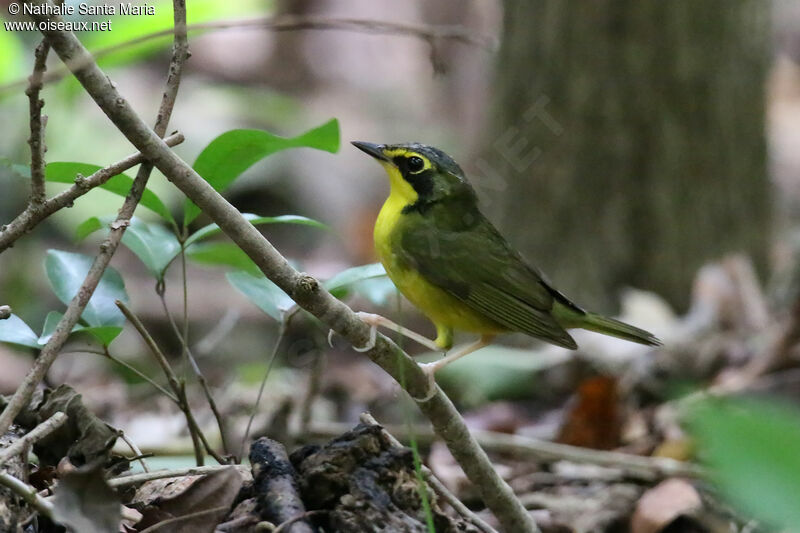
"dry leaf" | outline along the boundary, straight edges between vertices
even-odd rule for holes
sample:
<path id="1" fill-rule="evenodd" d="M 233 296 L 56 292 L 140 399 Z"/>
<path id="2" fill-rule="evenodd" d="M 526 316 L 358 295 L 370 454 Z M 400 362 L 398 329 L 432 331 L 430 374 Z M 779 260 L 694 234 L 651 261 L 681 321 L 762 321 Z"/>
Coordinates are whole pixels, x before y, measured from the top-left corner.
<path id="1" fill-rule="evenodd" d="M 659 533 L 680 516 L 691 513 L 701 507 L 702 503 L 699 495 L 693 486 L 685 480 L 673 478 L 666 480 L 643 494 L 638 503 L 631 519 L 631 533 Z"/>

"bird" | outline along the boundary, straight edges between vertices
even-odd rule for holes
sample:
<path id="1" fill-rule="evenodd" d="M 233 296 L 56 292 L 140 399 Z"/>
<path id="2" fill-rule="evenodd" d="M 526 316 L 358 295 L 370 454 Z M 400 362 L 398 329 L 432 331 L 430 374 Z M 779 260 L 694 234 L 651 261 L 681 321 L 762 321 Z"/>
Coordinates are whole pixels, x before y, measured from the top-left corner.
<path id="1" fill-rule="evenodd" d="M 434 374 L 452 362 L 492 343 L 497 335 L 510 332 L 519 332 L 573 351 L 579 347 L 567 329 L 580 328 L 650 346 L 662 345 L 661 341 L 649 332 L 612 318 L 584 310 L 555 288 L 537 268 L 526 262 L 480 210 L 476 193 L 461 168 L 449 155 L 434 147 L 418 143 L 384 144 L 354 141 L 353 145 L 379 162 L 388 174 L 391 189 L 376 219 L 373 235 L 377 255 L 391 281 L 406 298 L 434 323 L 437 336 L 432 340 L 378 315 L 362 312 L 357 315 L 371 327 L 373 346 L 376 327 L 392 329 L 435 351 L 448 351 L 453 347 L 454 331 L 463 331 L 480 335 L 478 340 L 434 362 L 420 365 L 430 381 L 431 391 L 423 401 L 435 394 Z"/>

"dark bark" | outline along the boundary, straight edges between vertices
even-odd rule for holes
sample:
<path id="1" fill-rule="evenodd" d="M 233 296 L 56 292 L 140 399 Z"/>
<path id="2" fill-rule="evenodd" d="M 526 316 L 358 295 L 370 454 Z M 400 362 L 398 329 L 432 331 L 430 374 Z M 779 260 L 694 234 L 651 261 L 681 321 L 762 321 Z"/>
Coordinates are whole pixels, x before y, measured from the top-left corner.
<path id="1" fill-rule="evenodd" d="M 547 273 L 555 284 L 584 305 L 606 311 L 613 309 L 620 288 L 628 286 L 654 290 L 682 309 L 687 304 L 691 280 L 702 263 L 732 251 L 747 251 L 763 271 L 769 235 L 769 191 L 765 159 L 763 83 L 768 62 L 768 4 L 755 0 L 731 3 L 720 0 L 655 2 L 622 1 L 564 2 L 560 0 L 507 0 L 503 43 L 499 59 L 493 127 L 485 139 L 485 150 L 473 166 L 473 181 L 489 202 L 489 212 L 521 252 Z"/>

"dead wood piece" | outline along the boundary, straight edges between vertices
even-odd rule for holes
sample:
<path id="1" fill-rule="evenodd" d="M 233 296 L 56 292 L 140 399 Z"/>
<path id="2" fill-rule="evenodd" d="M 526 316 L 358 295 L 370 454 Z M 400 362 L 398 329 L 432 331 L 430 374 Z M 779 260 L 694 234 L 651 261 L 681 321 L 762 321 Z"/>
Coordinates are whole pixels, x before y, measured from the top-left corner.
<path id="1" fill-rule="evenodd" d="M 307 512 L 300 497 L 296 473 L 290 461 L 282 444 L 276 441 L 263 437 L 253 443 L 250 452 L 250 459 L 253 471 L 254 485 L 258 503 L 258 510 L 262 519 L 278 524 L 288 521 Z M 297 520 L 286 529 L 287 533 L 312 533 L 316 530 L 306 520 Z"/>
<path id="2" fill-rule="evenodd" d="M 301 493 L 309 508 L 329 510 L 321 519 L 327 530 L 341 532 L 364 531 L 395 531 L 424 532 L 428 530 L 421 492 L 423 490 L 430 505 L 434 527 L 437 532 L 480 532 L 475 526 L 462 519 L 448 516 L 436 505 L 435 494 L 428 484 L 418 478 L 414 468 L 412 450 L 393 446 L 379 426 L 360 424 L 356 428 L 334 439 L 322 447 L 307 446 L 292 454 L 292 460 L 299 472 Z"/>
<path id="3" fill-rule="evenodd" d="M 23 499 L 8 488 L 0 487 L 0 531 L 17 531 L 19 525 L 25 521 L 32 511 L 26 504 Z M 23 460 L 20 454 L 15 454 L 2 465 L 2 470 L 19 479 L 25 480 L 25 467 L 27 459 Z M 4 435 L 0 436 L 0 447 L 6 448 L 23 437 L 26 431 L 17 425 L 13 425 Z"/>

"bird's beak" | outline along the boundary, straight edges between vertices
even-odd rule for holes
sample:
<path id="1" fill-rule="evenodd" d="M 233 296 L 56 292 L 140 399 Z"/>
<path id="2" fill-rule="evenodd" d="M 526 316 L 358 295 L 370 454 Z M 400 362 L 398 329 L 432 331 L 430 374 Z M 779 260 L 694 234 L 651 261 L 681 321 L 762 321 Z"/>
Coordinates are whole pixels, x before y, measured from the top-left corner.
<path id="1" fill-rule="evenodd" d="M 385 145 L 375 144 L 366 142 L 356 141 L 352 141 L 351 144 L 367 154 L 380 161 L 389 162 L 390 160 L 384 153 Z"/>

